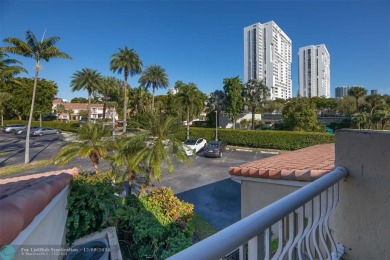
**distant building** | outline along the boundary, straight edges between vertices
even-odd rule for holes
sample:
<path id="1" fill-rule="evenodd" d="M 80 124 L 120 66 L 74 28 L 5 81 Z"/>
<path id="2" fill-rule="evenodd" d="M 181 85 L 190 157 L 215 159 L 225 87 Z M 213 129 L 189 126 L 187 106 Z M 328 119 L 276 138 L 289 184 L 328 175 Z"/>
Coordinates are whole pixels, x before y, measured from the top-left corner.
<path id="1" fill-rule="evenodd" d="M 316 97 L 314 96 L 330 98 L 330 55 L 324 43 L 319 45 L 312 45 L 299 48 L 298 57 L 299 55 L 299 92 L 300 96 L 305 97 Z"/>
<path id="2" fill-rule="evenodd" d="M 378 94 L 378 90 L 371 90 L 371 95 Z"/>
<path id="3" fill-rule="evenodd" d="M 270 88 L 270 98 L 274 99 L 278 98 L 287 99 L 292 97 L 291 65 L 292 59 L 292 41 L 278 26 L 274 21 L 270 21 L 264 24 L 257 23 L 244 28 L 244 83 L 252 79 L 264 80 L 266 85 Z"/>
<path id="4" fill-rule="evenodd" d="M 348 93 L 350 86 L 343 86 L 339 87 L 336 87 L 335 90 L 335 97 L 337 98 L 341 98 L 345 96 L 348 96 Z"/>
<path id="5" fill-rule="evenodd" d="M 63 99 L 59 98 L 55 98 L 52 103 L 52 109 L 51 114 L 58 116 L 58 120 L 78 120 L 82 119 L 80 113 L 81 110 L 87 111 L 88 103 L 66 103 Z M 91 104 L 90 106 L 91 116 L 90 120 L 103 119 L 103 104 Z M 115 108 L 106 108 L 105 115 L 106 119 L 112 119 L 112 117 L 118 120 L 118 115 L 115 110 Z M 57 110 L 57 105 L 63 105 L 66 110 L 58 115 Z"/>

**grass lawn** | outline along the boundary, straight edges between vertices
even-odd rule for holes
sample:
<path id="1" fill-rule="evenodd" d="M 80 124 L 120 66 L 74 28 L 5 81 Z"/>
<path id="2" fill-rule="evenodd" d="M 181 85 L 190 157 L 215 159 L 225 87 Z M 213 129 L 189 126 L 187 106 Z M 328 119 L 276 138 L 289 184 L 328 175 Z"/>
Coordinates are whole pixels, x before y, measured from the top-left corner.
<path id="1" fill-rule="evenodd" d="M 197 242 L 206 238 L 212 235 L 218 231 L 218 230 L 214 228 L 205 220 L 198 214 L 195 213 L 193 219 L 195 231 L 194 237 L 195 236 L 194 240 L 196 240 L 193 242 Z"/>
<path id="2" fill-rule="evenodd" d="M 0 168 L 0 176 L 5 176 L 10 174 L 19 172 L 27 170 L 44 166 L 49 165 L 51 162 L 51 160 L 38 160 L 40 161 L 35 161 L 28 164 L 17 164 L 6 166 Z"/>

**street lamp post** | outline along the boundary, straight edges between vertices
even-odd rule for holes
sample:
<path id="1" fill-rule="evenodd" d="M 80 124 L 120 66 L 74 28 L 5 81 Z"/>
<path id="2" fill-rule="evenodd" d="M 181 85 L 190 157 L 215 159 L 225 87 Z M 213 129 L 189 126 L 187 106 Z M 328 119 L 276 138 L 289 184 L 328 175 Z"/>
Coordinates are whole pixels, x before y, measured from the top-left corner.
<path id="1" fill-rule="evenodd" d="M 215 111 L 216 115 L 216 121 L 215 119 L 216 123 L 216 128 L 215 137 L 215 141 L 218 141 L 218 111 L 217 110 Z"/>
<path id="2" fill-rule="evenodd" d="M 42 112 L 41 111 L 37 111 L 40 113 L 40 119 L 39 117 L 40 123 L 40 127 L 42 127 Z"/>

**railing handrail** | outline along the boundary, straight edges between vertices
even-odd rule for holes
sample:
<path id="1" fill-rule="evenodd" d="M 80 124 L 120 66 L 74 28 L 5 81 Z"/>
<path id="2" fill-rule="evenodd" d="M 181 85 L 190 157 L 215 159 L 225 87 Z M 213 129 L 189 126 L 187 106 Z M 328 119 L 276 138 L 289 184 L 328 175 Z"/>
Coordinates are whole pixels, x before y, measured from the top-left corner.
<path id="1" fill-rule="evenodd" d="M 300 207 L 324 191 L 344 178 L 348 176 L 348 171 L 345 167 L 339 166 L 332 171 L 315 181 L 286 196 L 256 212 L 246 217 L 226 228 L 186 249 L 169 258 L 170 260 L 183 259 L 200 259 L 204 260 L 209 259 L 219 259 L 225 256 L 227 252 L 233 251 L 246 242 L 265 231 L 265 230 L 288 214 Z"/>

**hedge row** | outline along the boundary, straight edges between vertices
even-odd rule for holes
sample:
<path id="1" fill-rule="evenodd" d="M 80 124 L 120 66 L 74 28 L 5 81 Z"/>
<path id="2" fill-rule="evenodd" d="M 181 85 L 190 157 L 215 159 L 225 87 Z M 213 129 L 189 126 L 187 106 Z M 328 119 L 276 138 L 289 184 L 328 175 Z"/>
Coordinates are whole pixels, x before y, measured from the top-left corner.
<path id="1" fill-rule="evenodd" d="M 59 121 L 42 121 L 42 127 L 47 127 L 52 128 L 59 129 L 63 131 L 78 132 L 80 125 L 78 122 L 72 122 L 68 123 Z M 22 120 L 5 120 L 4 123 L 4 125 L 15 124 L 23 124 L 27 125 L 28 123 L 28 121 Z M 32 124 L 32 126 L 40 126 L 40 122 L 38 121 L 33 121 Z"/>
<path id="2" fill-rule="evenodd" d="M 286 150 L 295 150 L 318 144 L 329 143 L 333 143 L 335 140 L 334 135 L 324 133 L 310 132 L 279 131 L 275 130 L 250 130 L 228 129 L 218 129 L 218 139 L 224 141 L 229 145 L 259 148 L 264 148 Z M 202 128 L 190 127 L 190 138 L 196 138 L 201 137 L 210 140 L 215 140 L 215 129 L 209 128 Z M 180 129 L 178 138 L 181 140 L 185 140 L 186 136 L 186 128 L 184 127 Z"/>

